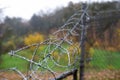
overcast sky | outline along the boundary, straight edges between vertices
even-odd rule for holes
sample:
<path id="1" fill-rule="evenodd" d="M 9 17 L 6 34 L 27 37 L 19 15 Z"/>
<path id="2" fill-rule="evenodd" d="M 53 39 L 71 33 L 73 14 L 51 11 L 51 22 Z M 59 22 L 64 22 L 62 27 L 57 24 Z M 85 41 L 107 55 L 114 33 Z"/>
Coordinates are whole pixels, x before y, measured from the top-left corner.
<path id="1" fill-rule="evenodd" d="M 113 1 L 111 0 L 0 0 L 0 8 L 4 8 L 3 12 L 5 12 L 2 14 L 7 15 L 11 17 L 20 17 L 26 19 L 30 19 L 33 14 L 36 13 L 37 13 L 41 11 L 48 12 L 46 11 L 51 11 L 57 8 L 57 7 L 66 6 L 67 6 L 67 4 L 71 1 L 75 3 L 82 1 L 91 1 L 89 2 L 96 1 L 100 1 L 98 2 L 105 1 Z"/>

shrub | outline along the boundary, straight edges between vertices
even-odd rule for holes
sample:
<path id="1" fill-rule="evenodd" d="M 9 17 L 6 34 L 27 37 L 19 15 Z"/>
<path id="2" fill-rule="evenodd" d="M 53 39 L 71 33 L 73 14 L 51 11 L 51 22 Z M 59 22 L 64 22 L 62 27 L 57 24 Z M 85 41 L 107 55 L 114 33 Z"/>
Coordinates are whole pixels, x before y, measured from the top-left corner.
<path id="1" fill-rule="evenodd" d="M 23 40 L 25 45 L 27 46 L 35 43 L 39 43 L 44 41 L 44 35 L 43 35 L 39 33 L 33 33 L 35 34 L 30 34 L 23 39 L 25 40 Z M 31 47 L 30 50 L 34 50 L 35 48 L 36 47 Z"/>
<path id="2" fill-rule="evenodd" d="M 5 53 L 16 48 L 16 46 L 14 40 L 11 39 L 7 41 L 2 43 L 3 47 L 2 46 L 3 53 Z"/>
<path id="3" fill-rule="evenodd" d="M 39 43 L 43 41 L 44 41 L 44 36 L 42 34 L 38 33 L 33 33 L 35 34 L 30 34 L 26 37 L 24 39 L 24 44 L 26 45 L 30 45 L 35 43 Z"/>

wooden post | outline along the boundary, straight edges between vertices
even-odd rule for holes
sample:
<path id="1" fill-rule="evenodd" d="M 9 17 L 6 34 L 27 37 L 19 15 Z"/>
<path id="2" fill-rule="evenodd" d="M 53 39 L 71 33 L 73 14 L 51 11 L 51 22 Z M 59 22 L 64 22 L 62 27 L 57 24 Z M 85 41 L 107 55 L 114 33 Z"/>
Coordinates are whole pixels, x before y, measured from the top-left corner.
<path id="1" fill-rule="evenodd" d="M 77 68 L 73 74 L 73 80 L 78 80 L 78 79 L 77 76 L 78 78 L 77 73 L 78 71 Z"/>
<path id="2" fill-rule="evenodd" d="M 85 57 L 85 44 L 86 34 L 85 36 L 86 32 L 86 18 L 87 16 L 85 10 L 86 12 L 87 5 L 86 4 L 82 4 L 82 6 L 83 16 L 80 24 L 82 28 L 81 35 L 80 46 L 81 50 L 80 63 L 80 69 L 79 76 L 79 80 L 84 80 L 84 71 L 85 63 L 84 65 Z"/>

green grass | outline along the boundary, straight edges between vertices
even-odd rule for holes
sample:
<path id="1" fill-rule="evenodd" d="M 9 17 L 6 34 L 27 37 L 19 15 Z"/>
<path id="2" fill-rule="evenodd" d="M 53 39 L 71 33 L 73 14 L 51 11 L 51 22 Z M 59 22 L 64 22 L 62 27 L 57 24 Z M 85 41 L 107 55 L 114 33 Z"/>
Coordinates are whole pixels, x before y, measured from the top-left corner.
<path id="1" fill-rule="evenodd" d="M 91 62 L 93 68 L 100 69 L 120 69 L 120 52 L 112 52 L 104 50 L 96 49 L 95 50 L 93 57 L 92 56 L 93 60 Z"/>
<path id="2" fill-rule="evenodd" d="M 91 63 L 90 61 L 91 67 L 87 67 L 89 68 L 93 68 L 97 70 L 98 68 L 98 70 L 103 69 L 120 69 L 120 53 L 118 52 L 112 52 L 104 50 L 96 49 L 94 49 L 94 53 L 92 59 Z M 27 71 L 28 67 L 28 62 L 19 58 L 12 56 L 11 56 L 7 54 L 1 56 L 2 58 L 2 62 L 0 64 L 0 69 L 5 69 L 15 67 L 19 69 L 21 71 Z M 28 58 L 31 59 L 31 57 L 34 51 L 30 50 L 26 50 L 22 51 L 16 54 L 19 54 Z M 48 60 L 48 64 L 50 68 L 51 67 L 53 70 L 58 71 L 62 71 L 66 69 L 64 68 L 56 67 L 55 65 L 53 68 L 54 63 L 52 61 Z M 41 57 L 41 61 L 43 59 L 43 55 L 44 55 L 39 49 L 35 57 L 36 59 L 34 60 L 39 61 L 40 59 Z M 64 65 L 65 63 L 66 65 L 66 61 L 64 59 L 64 58 L 59 62 Z M 43 65 L 45 65 L 44 63 Z"/>
<path id="3" fill-rule="evenodd" d="M 26 71 L 27 69 L 28 62 L 26 62 L 26 61 L 13 56 L 11 56 L 7 54 L 0 56 L 2 57 L 2 61 L 0 65 L 0 69 L 6 69 L 15 67 L 21 71 Z"/>

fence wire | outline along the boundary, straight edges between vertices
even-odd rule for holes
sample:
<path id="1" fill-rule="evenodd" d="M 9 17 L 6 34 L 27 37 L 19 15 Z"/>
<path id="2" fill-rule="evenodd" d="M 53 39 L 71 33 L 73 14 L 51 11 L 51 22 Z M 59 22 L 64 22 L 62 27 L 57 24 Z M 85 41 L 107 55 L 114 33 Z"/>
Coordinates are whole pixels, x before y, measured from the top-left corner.
<path id="1" fill-rule="evenodd" d="M 89 41 L 86 40 L 87 42 L 86 42 L 86 47 L 89 47 L 89 49 L 88 48 L 86 48 L 86 63 L 85 63 L 86 65 L 85 65 L 85 80 L 119 80 L 120 79 L 120 47 L 119 46 L 120 45 L 120 42 L 118 40 L 120 39 L 119 32 L 117 32 L 119 30 L 120 25 L 118 24 L 117 25 L 112 25 L 111 29 L 110 28 L 106 30 L 105 30 L 105 32 L 102 33 L 97 32 L 97 31 L 102 30 L 103 30 L 98 28 L 98 29 L 95 30 L 93 26 L 93 28 L 95 31 L 93 33 L 91 33 L 92 34 L 87 36 L 89 38 Z M 89 34 L 89 32 L 92 32 L 92 29 L 88 29 L 88 34 Z M 95 31 L 96 31 L 96 34 L 95 34 Z M 91 40 L 91 43 L 90 43 L 90 40 Z M 99 36 L 97 36 L 99 34 Z M 91 37 L 91 39 L 89 37 Z M 113 26 L 115 26 L 113 27 Z M 114 28 L 114 29 L 113 29 Z M 90 31 L 89 30 L 90 30 Z M 93 35 L 92 35 L 93 34 Z"/>

